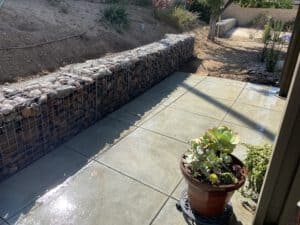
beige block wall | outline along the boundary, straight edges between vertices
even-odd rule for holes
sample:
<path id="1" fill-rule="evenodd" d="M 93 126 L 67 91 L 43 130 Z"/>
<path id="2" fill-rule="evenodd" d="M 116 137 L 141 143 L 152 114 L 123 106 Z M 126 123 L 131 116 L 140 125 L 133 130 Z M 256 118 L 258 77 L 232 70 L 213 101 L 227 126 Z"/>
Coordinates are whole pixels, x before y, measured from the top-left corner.
<path id="1" fill-rule="evenodd" d="M 293 7 L 293 9 L 284 9 L 264 8 L 243 8 L 238 5 L 234 4 L 233 4 L 226 9 L 222 16 L 222 19 L 231 18 L 236 18 L 238 21 L 238 25 L 241 26 L 246 26 L 250 24 L 253 20 L 255 18 L 260 14 L 266 14 L 271 16 L 279 20 L 286 22 L 295 19 L 297 13 L 298 7 L 298 5 Z"/>

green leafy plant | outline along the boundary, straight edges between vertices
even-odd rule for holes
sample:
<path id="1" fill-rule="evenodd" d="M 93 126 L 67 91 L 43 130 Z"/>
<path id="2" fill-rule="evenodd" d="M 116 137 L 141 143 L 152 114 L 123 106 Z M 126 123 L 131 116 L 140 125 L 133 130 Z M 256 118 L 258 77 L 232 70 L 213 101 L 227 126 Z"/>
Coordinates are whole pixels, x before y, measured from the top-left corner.
<path id="1" fill-rule="evenodd" d="M 269 72 L 274 72 L 278 61 L 279 60 L 280 52 L 280 51 L 275 49 L 275 45 L 271 45 L 273 46 L 269 49 L 267 49 L 266 54 L 266 70 Z"/>
<path id="2" fill-rule="evenodd" d="M 269 72 L 274 72 L 275 70 L 276 65 L 279 59 L 281 48 L 282 50 L 283 42 L 281 36 L 284 25 L 285 24 L 281 21 L 274 20 L 270 18 L 268 22 L 265 26 L 265 28 L 263 34 L 262 40 L 264 44 L 264 47 L 262 51 L 261 60 L 262 62 L 266 61 L 266 70 Z"/>
<path id="3" fill-rule="evenodd" d="M 261 62 L 264 62 L 266 57 L 266 53 L 268 48 L 269 42 L 271 39 L 271 34 L 272 28 L 270 20 L 271 20 L 270 17 L 268 21 L 264 26 L 264 30 L 262 38 L 262 41 L 264 45 L 262 52 L 261 58 Z"/>
<path id="4" fill-rule="evenodd" d="M 128 14 L 125 6 L 121 4 L 112 4 L 104 9 L 104 11 L 103 18 L 112 25 L 115 26 L 119 27 L 117 28 L 122 28 L 126 27 L 129 23 Z"/>
<path id="5" fill-rule="evenodd" d="M 187 10 L 182 6 L 174 6 L 176 7 L 167 8 L 163 9 L 157 8 L 154 10 L 154 14 L 155 18 L 168 24 L 180 30 L 185 31 L 191 29 L 196 25 L 198 21 L 198 15 Z"/>
<path id="6" fill-rule="evenodd" d="M 203 22 L 209 23 L 211 13 L 210 12 L 210 8 L 202 2 L 200 0 L 196 0 L 194 1 L 193 1 L 189 8 L 189 11 L 193 12 L 198 14 L 199 19 L 205 21 Z"/>
<path id="7" fill-rule="evenodd" d="M 288 32 L 292 32 L 294 28 L 295 23 L 295 19 L 290 21 L 285 22 L 283 27 L 283 31 Z"/>
<path id="8" fill-rule="evenodd" d="M 247 144 L 242 144 L 248 149 L 247 154 L 245 161 L 245 165 L 247 166 L 248 171 L 248 175 L 247 179 L 246 184 L 241 190 L 241 192 L 244 197 L 248 197 L 255 201 L 257 201 L 263 184 L 264 179 L 267 169 L 271 156 L 272 152 L 272 145 L 268 144 L 258 146 Z"/>
<path id="9" fill-rule="evenodd" d="M 267 14 L 260 14 L 254 18 L 251 22 L 251 26 L 252 26 L 258 29 L 264 29 L 269 22 L 275 21 L 275 18 Z M 294 19 L 286 22 L 282 22 L 283 24 L 283 30 L 281 31 L 288 32 L 292 32 L 293 30 L 294 25 L 295 21 L 295 17 Z"/>
<path id="10" fill-rule="evenodd" d="M 258 29 L 264 29 L 266 24 L 273 18 L 270 15 L 261 13 L 262 14 L 260 14 L 254 18 L 251 22 L 251 26 L 252 26 Z"/>
<path id="11" fill-rule="evenodd" d="M 237 182 L 240 175 L 240 166 L 236 165 L 233 165 L 233 160 L 230 154 L 234 149 L 239 142 L 239 136 L 229 128 L 225 126 L 220 126 L 211 129 L 206 132 L 201 138 L 195 139 L 191 141 L 191 147 L 185 155 L 185 159 L 184 161 L 191 172 L 193 177 L 198 178 L 198 179 L 211 184 L 233 184 Z"/>
<path id="12" fill-rule="evenodd" d="M 271 33 L 272 29 L 271 22 L 269 22 L 264 25 L 264 30 L 262 40 L 264 44 L 267 44 L 268 42 L 271 38 Z"/>
<path id="13" fill-rule="evenodd" d="M 291 0 L 277 0 L 273 1 L 259 0 L 239 0 L 238 2 L 242 7 L 257 8 L 282 8 L 291 9 L 293 5 L 293 1 Z"/>

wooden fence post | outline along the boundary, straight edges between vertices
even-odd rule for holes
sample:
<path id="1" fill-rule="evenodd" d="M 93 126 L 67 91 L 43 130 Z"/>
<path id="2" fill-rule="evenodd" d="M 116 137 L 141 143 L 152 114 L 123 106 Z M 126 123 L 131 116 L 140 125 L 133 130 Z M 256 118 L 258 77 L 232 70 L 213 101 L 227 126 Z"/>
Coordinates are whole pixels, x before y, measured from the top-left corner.
<path id="1" fill-rule="evenodd" d="M 289 45 L 288 50 L 283 69 L 280 82 L 280 88 L 279 95 L 283 97 L 286 97 L 288 93 L 292 79 L 293 74 L 295 66 L 296 66 L 297 60 L 299 54 L 300 48 L 300 9 L 299 7 L 298 11 L 294 25 L 294 29 L 291 40 Z"/>

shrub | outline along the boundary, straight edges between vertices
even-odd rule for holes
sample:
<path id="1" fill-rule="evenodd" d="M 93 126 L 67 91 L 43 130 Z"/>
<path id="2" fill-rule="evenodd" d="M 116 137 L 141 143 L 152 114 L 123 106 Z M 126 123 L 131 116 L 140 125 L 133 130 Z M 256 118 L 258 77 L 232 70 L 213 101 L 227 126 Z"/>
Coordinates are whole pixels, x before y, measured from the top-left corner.
<path id="1" fill-rule="evenodd" d="M 256 28 L 259 29 L 264 29 L 265 27 L 272 18 L 271 16 L 264 14 L 260 14 L 254 18 L 251 22 L 251 25 Z"/>
<path id="2" fill-rule="evenodd" d="M 127 11 L 124 5 L 120 4 L 112 4 L 104 9 L 104 11 L 103 18 L 111 24 L 111 25 L 116 26 L 119 28 L 123 28 L 127 26 L 129 24 L 128 15 Z"/>
<path id="3" fill-rule="evenodd" d="M 239 2 L 238 2 L 242 7 L 257 8 L 282 8 L 291 9 L 293 6 L 293 0 L 277 0 L 273 1 L 257 0 L 239 0 Z"/>
<path id="4" fill-rule="evenodd" d="M 264 29 L 266 25 L 268 25 L 269 22 L 274 23 L 275 19 L 269 15 L 264 14 L 260 14 L 252 20 L 251 23 L 252 26 L 259 29 Z M 295 19 L 290 21 L 284 22 L 283 23 L 283 31 L 286 32 L 292 32 L 294 27 Z"/>
<path id="5" fill-rule="evenodd" d="M 175 7 L 173 11 L 172 12 L 172 16 L 177 23 L 178 28 L 183 29 L 181 30 L 186 30 L 194 27 L 197 23 L 198 18 L 197 14 L 193 13 L 190 12 L 182 7 L 178 6 L 180 7 Z"/>
<path id="6" fill-rule="evenodd" d="M 272 151 L 272 146 L 268 144 L 262 145 L 263 146 L 258 146 L 247 144 L 242 144 L 248 149 L 247 154 L 245 161 L 245 164 L 248 170 L 248 175 L 247 179 L 246 184 L 241 190 L 242 195 L 245 197 L 251 198 L 252 200 L 257 201 L 263 184 L 264 179 L 267 169 L 271 157 Z"/>
<path id="7" fill-rule="evenodd" d="M 168 9 L 155 9 L 154 11 L 154 15 L 157 19 L 165 22 L 174 27 L 183 31 L 191 29 L 196 26 L 198 18 L 198 16 L 194 13 L 190 12 L 182 7 L 183 6 L 179 6 Z"/>
<path id="8" fill-rule="evenodd" d="M 198 14 L 199 18 L 200 19 L 207 23 L 209 23 L 211 13 L 210 12 L 210 8 L 206 5 L 201 2 L 202 1 L 197 0 L 195 1 L 193 1 L 189 9 L 190 11 Z"/>
<path id="9" fill-rule="evenodd" d="M 284 41 L 280 36 L 282 32 L 284 24 L 282 21 L 278 21 L 270 19 L 269 20 L 268 22 L 265 26 L 265 27 L 262 40 L 264 44 L 264 47 L 262 51 L 262 55 L 261 60 L 262 62 L 266 61 L 266 70 L 269 72 L 274 72 L 275 70 L 276 65 L 279 59 L 280 54 L 282 47 Z"/>
<path id="10" fill-rule="evenodd" d="M 293 7 L 293 2 L 295 1 L 291 0 L 279 0 L 281 1 L 276 1 L 277 3 L 275 6 L 275 8 L 281 8 L 292 9 Z"/>
<path id="11" fill-rule="evenodd" d="M 272 47 L 269 49 L 267 49 L 266 54 L 266 70 L 269 72 L 274 72 L 275 70 L 276 65 L 279 59 L 280 53 L 280 51 L 275 49 L 275 47 L 273 44 Z"/>
<path id="12" fill-rule="evenodd" d="M 262 38 L 262 42 L 265 44 L 267 44 L 270 39 L 271 39 L 271 35 L 272 27 L 270 22 L 268 22 L 264 27 L 263 35 Z"/>
<path id="13" fill-rule="evenodd" d="M 283 31 L 288 32 L 292 32 L 294 28 L 295 20 L 295 19 L 291 21 L 289 21 L 284 23 L 283 27 Z"/>

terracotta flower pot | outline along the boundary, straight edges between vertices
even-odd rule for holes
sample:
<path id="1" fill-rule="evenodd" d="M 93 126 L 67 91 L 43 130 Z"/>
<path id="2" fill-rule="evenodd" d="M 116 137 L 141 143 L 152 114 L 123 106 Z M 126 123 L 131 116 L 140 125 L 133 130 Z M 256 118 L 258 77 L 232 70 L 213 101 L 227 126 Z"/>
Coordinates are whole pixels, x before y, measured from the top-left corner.
<path id="1" fill-rule="evenodd" d="M 233 163 L 241 166 L 241 173 L 242 175 L 239 180 L 236 184 L 224 185 L 212 185 L 207 183 L 203 183 L 197 179 L 192 176 L 189 171 L 185 166 L 183 162 L 183 156 L 182 156 L 180 164 L 181 171 L 184 177 L 188 184 L 188 200 L 192 209 L 199 213 L 201 215 L 209 217 L 212 217 L 220 215 L 223 213 L 226 205 L 230 200 L 235 190 L 239 188 L 245 183 L 246 177 L 246 168 L 242 162 L 238 159 L 235 156 L 231 155 L 233 159 Z"/>

